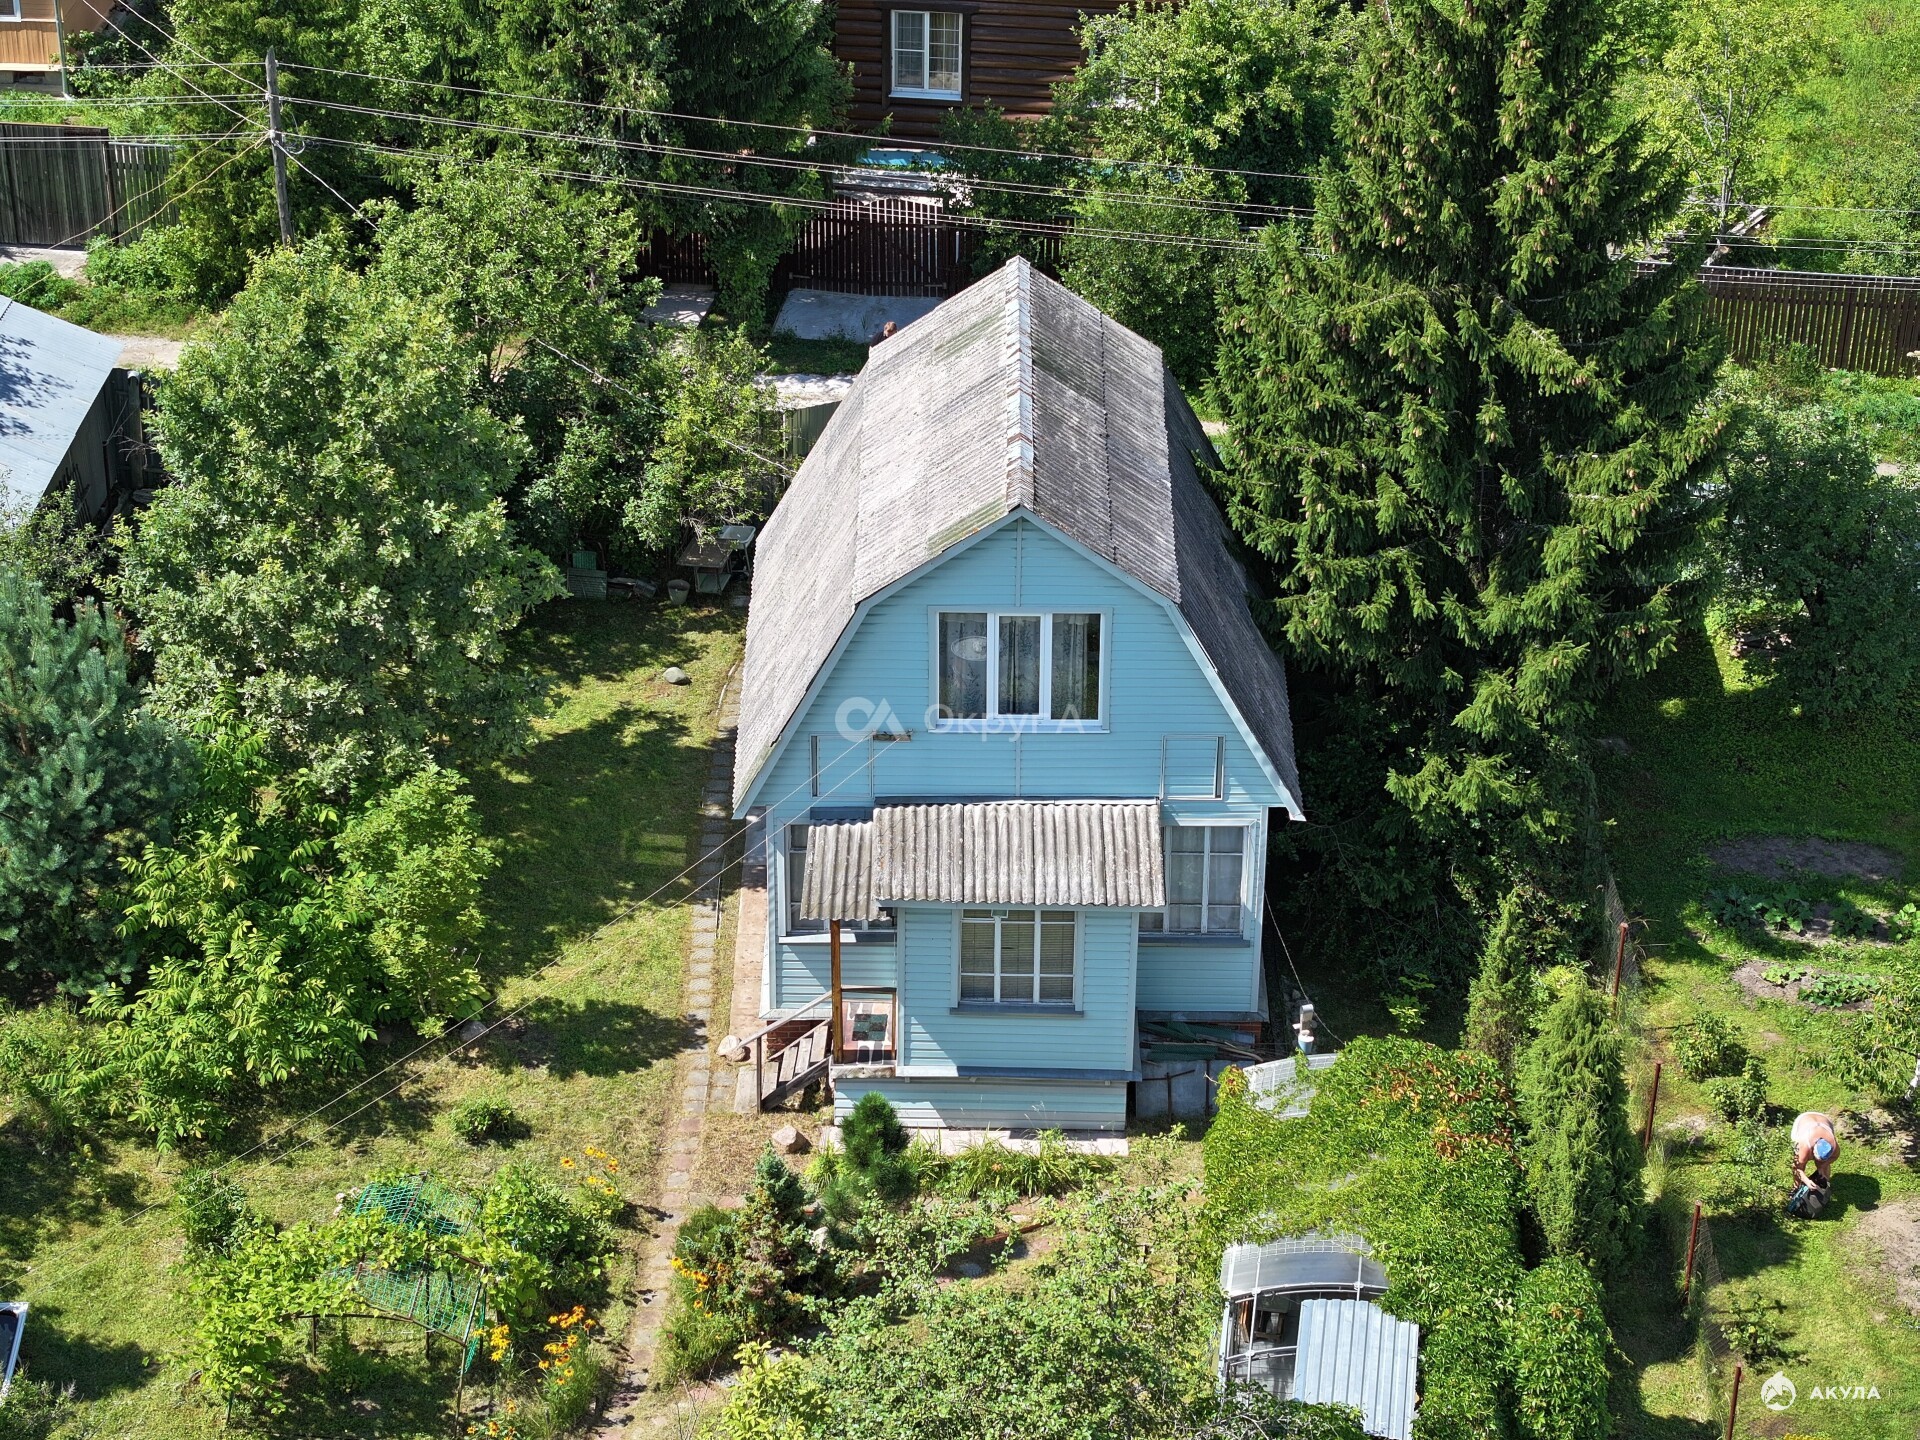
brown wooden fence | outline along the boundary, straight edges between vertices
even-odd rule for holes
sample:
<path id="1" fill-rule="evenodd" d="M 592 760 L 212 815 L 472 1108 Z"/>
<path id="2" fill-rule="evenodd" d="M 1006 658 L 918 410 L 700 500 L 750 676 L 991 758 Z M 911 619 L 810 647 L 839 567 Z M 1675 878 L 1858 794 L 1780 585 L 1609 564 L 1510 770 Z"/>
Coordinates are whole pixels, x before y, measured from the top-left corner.
<path id="1" fill-rule="evenodd" d="M 791 286 L 894 296 L 948 296 L 973 279 L 969 262 L 972 228 L 958 223 L 936 204 L 896 198 L 865 200 L 846 197 L 817 212 L 807 221 L 785 263 L 785 277 Z"/>
<path id="2" fill-rule="evenodd" d="M 1790 343 L 1807 344 L 1826 366 L 1897 376 L 1920 375 L 1920 278 L 1830 274 L 1711 266 L 1700 272 L 1711 312 L 1723 327 L 1736 360 L 1755 361 Z"/>
<path id="3" fill-rule="evenodd" d="M 172 147 L 115 140 L 106 129 L 91 127 L 0 123 L 0 245 L 81 246 L 99 234 L 124 240 L 172 212 L 166 183 L 172 155 Z"/>

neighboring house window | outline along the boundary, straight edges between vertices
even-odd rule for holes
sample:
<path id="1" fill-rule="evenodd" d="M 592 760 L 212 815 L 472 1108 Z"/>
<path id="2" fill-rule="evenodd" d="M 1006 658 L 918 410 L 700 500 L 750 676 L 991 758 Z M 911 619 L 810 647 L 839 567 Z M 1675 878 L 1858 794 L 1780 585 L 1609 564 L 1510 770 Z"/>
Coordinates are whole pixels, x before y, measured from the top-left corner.
<path id="1" fill-rule="evenodd" d="M 1240 826 L 1171 826 L 1166 831 L 1166 890 L 1168 903 L 1164 911 L 1143 913 L 1140 922 L 1143 933 L 1241 935 L 1247 830 Z"/>
<path id="2" fill-rule="evenodd" d="M 892 94 L 914 97 L 961 99 L 963 15 L 953 12 L 911 10 L 895 10 L 892 14 Z"/>
<path id="3" fill-rule="evenodd" d="M 0 20 L 21 20 L 21 0 L 0 0 Z"/>
<path id="4" fill-rule="evenodd" d="M 794 823 L 786 826 L 785 893 L 786 919 L 786 934 L 819 934 L 827 931 L 829 923 L 823 920 L 803 920 L 800 915 L 810 824 Z M 892 929 L 891 911 L 884 912 L 889 918 L 879 922 L 859 921 L 842 921 L 842 931 L 876 931 Z"/>
<path id="5" fill-rule="evenodd" d="M 1018 719 L 1060 728 L 1096 728 L 1102 723 L 1102 617 L 1099 613 L 1059 612 L 1013 614 L 994 612 L 941 612 L 937 626 L 938 715 L 942 722 Z"/>
<path id="6" fill-rule="evenodd" d="M 1030 909 L 967 909 L 962 912 L 960 931 L 959 998 L 963 1004 L 1017 1003 L 1071 1005 L 1075 997 L 1076 915 L 1071 911 L 1038 911 Z"/>

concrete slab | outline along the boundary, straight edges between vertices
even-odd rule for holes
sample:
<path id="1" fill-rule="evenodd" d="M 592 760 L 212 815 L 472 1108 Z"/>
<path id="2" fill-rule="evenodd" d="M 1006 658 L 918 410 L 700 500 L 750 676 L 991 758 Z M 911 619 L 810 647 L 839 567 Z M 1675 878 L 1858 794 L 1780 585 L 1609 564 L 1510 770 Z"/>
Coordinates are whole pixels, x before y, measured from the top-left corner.
<path id="1" fill-rule="evenodd" d="M 808 289 L 790 290 L 772 328 L 802 339 L 846 339 L 873 343 L 889 320 L 902 328 L 928 313 L 942 301 L 937 297 L 900 297 L 851 294 Z"/>
<path id="2" fill-rule="evenodd" d="M 87 255 L 86 248 L 63 248 L 20 246 L 0 246 L 0 263 L 19 264 L 40 261 L 49 262 L 58 274 L 69 279 L 78 278 L 84 271 Z"/>
<path id="3" fill-rule="evenodd" d="M 684 328 L 697 328 L 712 308 L 716 292 L 710 287 L 681 283 L 672 283 L 664 286 L 660 300 L 643 311 L 643 318 L 653 323 L 674 325 Z"/>
<path id="4" fill-rule="evenodd" d="M 170 370 L 176 368 L 186 341 L 147 336 L 111 335 L 110 339 L 120 342 L 122 346 L 119 364 L 124 369 L 148 372 L 155 370 Z"/>
<path id="5" fill-rule="evenodd" d="M 755 384 L 773 391 L 777 407 L 782 410 L 804 409 L 843 401 L 851 389 L 856 376 L 849 374 L 801 373 L 764 375 L 756 377 Z"/>

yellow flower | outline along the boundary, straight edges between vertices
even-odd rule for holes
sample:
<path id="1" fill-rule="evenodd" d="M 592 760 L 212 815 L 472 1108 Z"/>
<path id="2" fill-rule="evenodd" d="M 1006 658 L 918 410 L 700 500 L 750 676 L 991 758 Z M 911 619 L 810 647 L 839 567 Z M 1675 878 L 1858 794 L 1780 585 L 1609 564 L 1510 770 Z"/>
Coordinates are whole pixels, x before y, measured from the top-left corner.
<path id="1" fill-rule="evenodd" d="M 562 1167 L 571 1169 L 575 1167 L 575 1162 L 572 1157 L 562 1157 L 559 1162 Z"/>

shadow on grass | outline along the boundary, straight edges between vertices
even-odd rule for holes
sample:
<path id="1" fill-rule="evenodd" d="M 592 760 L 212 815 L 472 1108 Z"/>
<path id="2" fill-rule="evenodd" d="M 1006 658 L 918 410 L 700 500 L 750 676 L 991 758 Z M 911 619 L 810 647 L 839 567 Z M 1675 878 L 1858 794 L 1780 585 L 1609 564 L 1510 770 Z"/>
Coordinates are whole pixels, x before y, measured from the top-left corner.
<path id="1" fill-rule="evenodd" d="M 1843 1219 L 1851 1212 L 1872 1211 L 1878 1207 L 1882 1191 L 1881 1181 L 1870 1175 L 1837 1171 L 1833 1174 L 1831 1199 L 1816 1224 Z"/>
<path id="2" fill-rule="evenodd" d="M 0 1129 L 0 1208 L 0 1257 L 29 1254 L 35 1245 L 59 1237 L 76 1225 L 97 1223 L 112 1212 L 126 1214 L 144 1201 L 140 1177 L 85 1161 L 80 1152 L 62 1142 L 39 1142 L 16 1123 Z"/>
<path id="3" fill-rule="evenodd" d="M 527 1028 L 520 1038 L 487 1047 L 486 1058 L 498 1068 L 544 1065 L 555 1078 L 578 1076 L 606 1077 L 642 1069 L 703 1041 L 703 1028 L 686 1017 L 663 1015 L 636 1004 L 594 999 L 575 1004 L 553 997 L 541 997 L 526 1009 Z"/>
<path id="4" fill-rule="evenodd" d="M 38 1378 L 64 1386 L 72 1383 L 79 1398 L 93 1400 L 141 1387 L 151 1379 L 151 1355 L 135 1343 L 105 1343 L 83 1337 L 62 1325 L 66 1310 L 56 1302 L 41 1300 L 33 1303 L 21 1340 L 21 1358 L 26 1368 Z"/>
<path id="5" fill-rule="evenodd" d="M 1713 1423 L 1680 1416 L 1653 1414 L 1646 1410 L 1639 1377 L 1649 1366 L 1684 1361 L 1696 1342 L 1693 1324 L 1682 1307 L 1675 1283 L 1685 1243 L 1684 1209 L 1671 1197 L 1664 1197 L 1650 1208 L 1644 1242 L 1625 1273 L 1606 1287 L 1607 1317 L 1617 1343 L 1610 1364 L 1610 1407 L 1616 1420 L 1614 1434 L 1634 1440 L 1708 1440 L 1720 1433 Z"/>
<path id="6" fill-rule="evenodd" d="M 319 1354 L 289 1370 L 285 1414 L 255 1418 L 245 1429 L 273 1437 L 424 1436 L 454 1434 L 452 1409 L 458 1375 L 460 1346 L 448 1336 L 431 1337 L 404 1322 L 359 1319 L 323 1322 Z"/>

